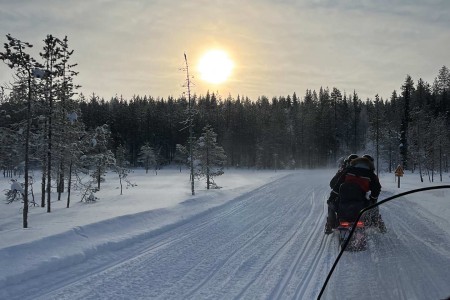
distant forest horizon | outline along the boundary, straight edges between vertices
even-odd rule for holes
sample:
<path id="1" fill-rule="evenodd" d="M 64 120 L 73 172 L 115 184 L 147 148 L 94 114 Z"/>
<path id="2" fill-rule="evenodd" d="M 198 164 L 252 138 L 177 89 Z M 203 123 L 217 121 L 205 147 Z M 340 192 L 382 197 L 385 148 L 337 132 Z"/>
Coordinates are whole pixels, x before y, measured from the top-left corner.
<path id="1" fill-rule="evenodd" d="M 443 158 L 449 154 L 450 73 L 447 67 L 443 65 L 432 85 L 420 79 L 415 83 L 408 74 L 398 94 L 394 89 L 390 98 L 384 99 L 375 95 L 374 99 L 361 100 L 355 90 L 352 94 L 344 94 L 337 88 L 322 88 L 318 91 L 308 89 L 301 98 L 296 94 L 269 98 L 261 95 L 255 102 L 246 97 L 226 97 L 213 93 L 198 96 L 193 93 L 191 100 L 196 112 L 194 119 L 194 131 L 198 137 L 203 127 L 209 123 L 218 135 L 218 143 L 222 145 L 227 153 L 229 166 L 268 168 L 324 167 L 336 165 L 339 159 L 351 153 L 368 153 L 380 160 L 380 167 L 388 172 L 400 164 L 409 169 L 419 168 L 418 163 L 434 170 Z M 108 124 L 111 128 L 113 147 L 124 145 L 128 149 L 130 161 L 136 163 L 140 145 L 150 143 L 155 149 L 159 149 L 164 163 L 172 162 L 175 152 L 175 144 L 185 144 L 188 137 L 187 130 L 181 130 L 188 104 L 186 97 L 154 98 L 150 96 L 135 96 L 128 100 L 117 96 L 107 101 L 93 94 L 87 98 L 80 96 L 80 110 L 87 128 Z M 447 170 L 448 161 L 442 161 Z M 440 148 L 436 149 L 436 139 Z M 435 157 L 439 152 L 441 157 Z"/>

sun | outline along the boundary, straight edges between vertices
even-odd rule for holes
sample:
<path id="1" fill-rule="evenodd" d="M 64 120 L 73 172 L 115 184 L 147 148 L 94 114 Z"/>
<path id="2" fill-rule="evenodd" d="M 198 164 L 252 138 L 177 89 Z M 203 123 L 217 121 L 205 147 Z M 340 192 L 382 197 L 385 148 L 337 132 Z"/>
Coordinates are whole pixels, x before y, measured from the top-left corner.
<path id="1" fill-rule="evenodd" d="M 201 76 L 201 79 L 206 81 L 210 83 L 217 84 L 224 82 L 231 74 L 234 64 L 225 51 L 219 50 L 210 50 L 203 55 L 200 60 L 198 66 L 198 70 Z"/>

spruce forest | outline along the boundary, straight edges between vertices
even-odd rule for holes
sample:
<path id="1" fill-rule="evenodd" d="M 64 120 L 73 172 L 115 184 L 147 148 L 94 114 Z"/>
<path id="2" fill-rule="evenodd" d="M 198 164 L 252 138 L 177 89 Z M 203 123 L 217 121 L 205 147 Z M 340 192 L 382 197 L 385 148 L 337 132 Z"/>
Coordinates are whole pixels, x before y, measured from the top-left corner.
<path id="1" fill-rule="evenodd" d="M 343 91 L 336 87 L 323 87 L 318 90 L 308 89 L 302 94 L 283 95 L 270 98 L 263 95 L 254 100 L 244 96 L 221 95 L 211 92 L 201 95 L 195 94 L 164 98 L 156 95 L 137 95 L 128 100 L 118 96 L 106 99 L 95 94 L 87 95 L 78 92 L 76 62 L 71 61 L 72 50 L 66 38 L 60 39 L 48 34 L 38 57 L 32 57 L 30 52 L 31 45 L 8 35 L 4 49 L 0 51 L 0 58 L 11 70 L 11 82 L 2 86 L 0 93 L 0 164 L 4 176 L 12 176 L 16 171 L 25 174 L 24 194 L 28 195 L 29 180 L 33 180 L 44 192 L 40 203 L 50 211 L 50 187 L 56 185 L 59 194 L 75 185 L 78 172 L 90 172 L 94 179 L 89 188 L 100 188 L 101 176 L 107 169 L 126 176 L 125 169 L 136 167 L 158 170 L 168 164 L 187 165 L 189 161 L 188 144 L 190 134 L 185 121 L 191 117 L 193 138 L 198 140 L 207 128 L 223 151 L 223 167 L 270 169 L 337 167 L 338 160 L 352 153 L 373 155 L 378 170 L 392 173 L 399 164 L 408 170 L 419 173 L 422 180 L 442 180 L 443 172 L 448 172 L 448 157 L 450 153 L 450 70 L 445 66 L 440 67 L 432 84 L 406 74 L 404 79 L 399 78 L 399 89 L 385 99 L 376 95 L 370 99 L 360 99 L 356 86 L 353 91 Z M 42 170 L 42 178 L 29 179 L 28 173 L 30 169 Z M 180 86 L 186 80 L 186 75 L 178 70 L 173 70 L 180 73 Z"/>

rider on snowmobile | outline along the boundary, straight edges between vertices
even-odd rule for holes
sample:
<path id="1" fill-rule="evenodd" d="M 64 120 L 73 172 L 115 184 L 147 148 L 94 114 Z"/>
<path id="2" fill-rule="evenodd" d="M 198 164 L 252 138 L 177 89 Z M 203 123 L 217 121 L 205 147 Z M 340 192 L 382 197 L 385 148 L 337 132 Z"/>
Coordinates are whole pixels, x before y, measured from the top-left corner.
<path id="1" fill-rule="evenodd" d="M 330 234 L 333 228 L 336 228 L 338 224 L 336 217 L 336 213 L 339 207 L 339 196 L 340 188 L 343 183 L 350 183 L 359 186 L 358 198 L 360 195 L 360 200 L 367 203 L 366 193 L 370 191 L 369 201 L 371 202 L 366 205 L 376 203 L 376 202 L 381 190 L 381 186 L 378 178 L 374 172 L 374 168 L 373 159 L 368 155 L 361 157 L 355 157 L 355 155 L 351 155 L 348 157 L 349 163 L 348 167 L 347 167 L 337 173 L 330 182 L 330 186 L 332 186 L 332 191 L 327 202 L 328 206 L 328 215 L 325 227 L 325 233 Z M 385 232 L 385 228 L 384 223 L 376 210 L 374 219 L 382 232 Z"/>

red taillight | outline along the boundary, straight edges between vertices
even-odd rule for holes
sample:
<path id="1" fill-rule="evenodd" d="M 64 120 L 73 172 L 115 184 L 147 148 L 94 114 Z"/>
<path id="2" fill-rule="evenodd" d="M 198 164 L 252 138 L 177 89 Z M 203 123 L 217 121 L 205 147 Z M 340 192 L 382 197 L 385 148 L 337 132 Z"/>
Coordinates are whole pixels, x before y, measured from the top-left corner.
<path id="1" fill-rule="evenodd" d="M 340 224 L 340 226 L 345 227 L 349 227 L 350 225 L 350 223 L 345 221 L 341 221 Z"/>
<path id="2" fill-rule="evenodd" d="M 340 226 L 343 227 L 351 227 L 354 223 L 349 222 L 345 221 L 340 221 Z M 356 227 L 364 227 L 364 223 L 363 221 L 359 221 L 356 223 Z"/>

